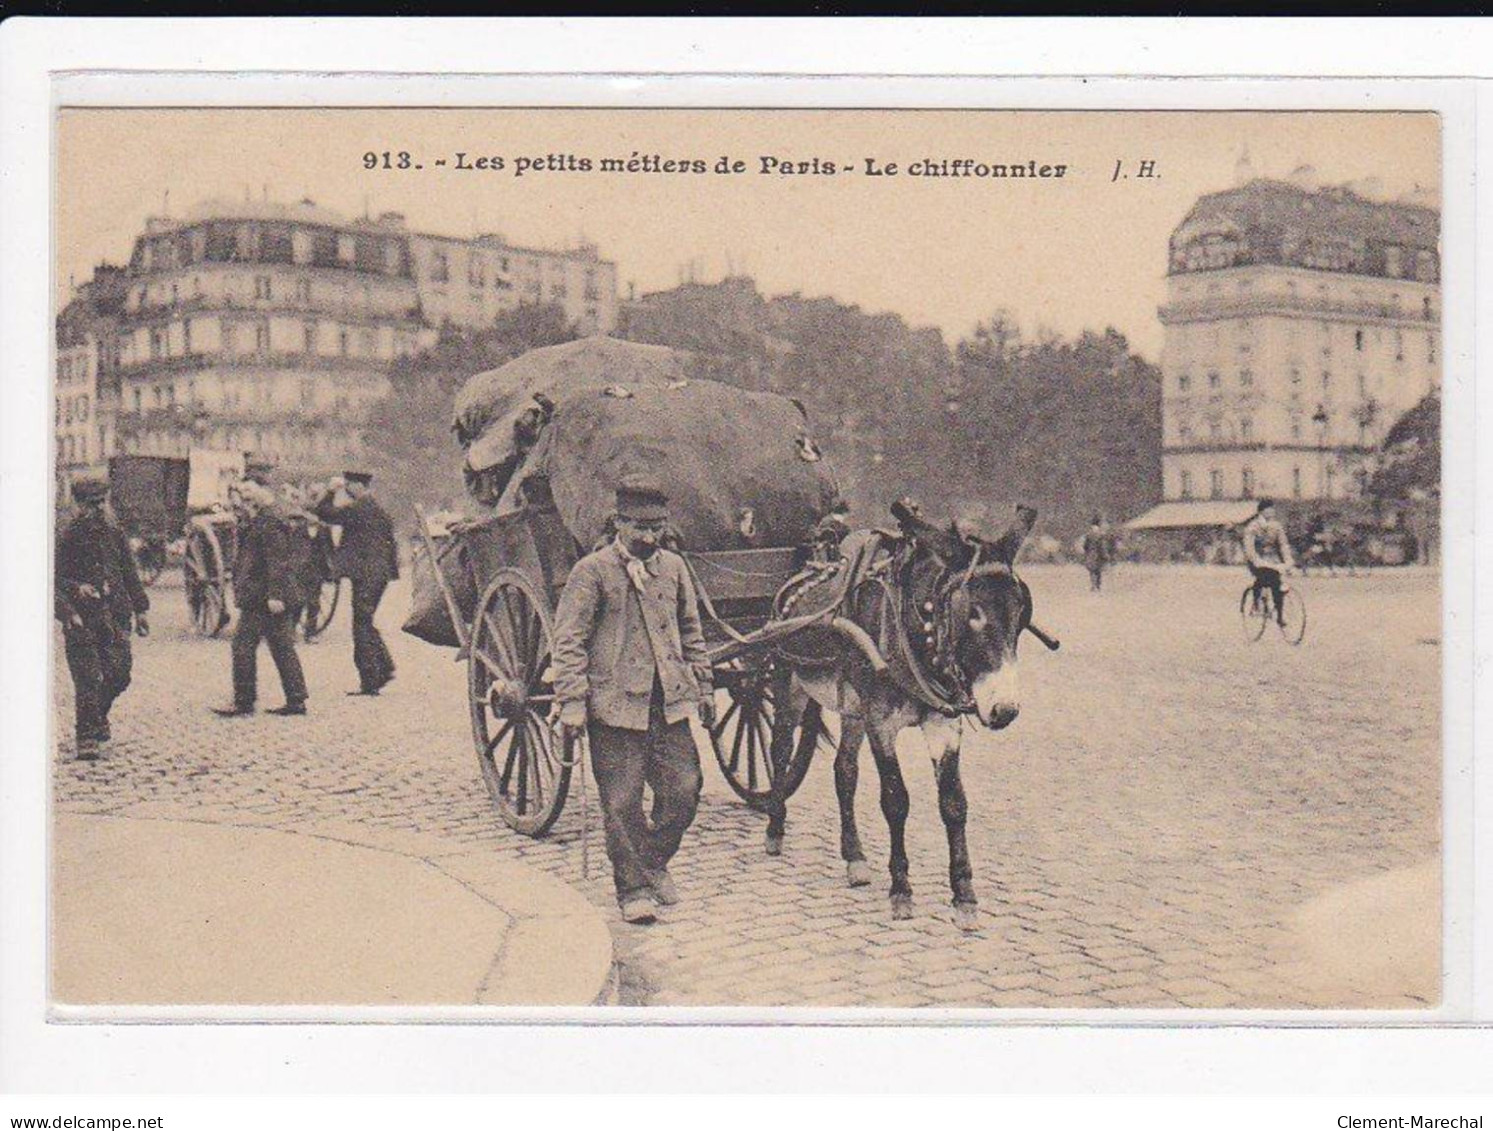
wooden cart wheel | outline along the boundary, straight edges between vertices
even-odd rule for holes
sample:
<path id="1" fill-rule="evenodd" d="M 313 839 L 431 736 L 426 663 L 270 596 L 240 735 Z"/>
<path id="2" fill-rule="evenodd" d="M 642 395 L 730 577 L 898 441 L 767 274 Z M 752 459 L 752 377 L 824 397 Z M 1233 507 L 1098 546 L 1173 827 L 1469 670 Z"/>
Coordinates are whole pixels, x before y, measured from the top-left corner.
<path id="1" fill-rule="evenodd" d="M 307 623 L 305 627 L 305 635 L 307 640 L 315 639 L 329 627 L 333 619 L 339 600 L 341 589 L 339 578 L 333 577 L 322 580 L 320 587 L 320 603 L 316 619 Z"/>
<path id="2" fill-rule="evenodd" d="M 715 671 L 717 722 L 709 733 L 719 766 L 731 789 L 753 808 L 762 809 L 770 796 L 773 784 L 770 751 L 771 736 L 776 713 L 773 684 L 773 661 L 762 663 L 733 662 Z M 788 766 L 785 796 L 791 796 L 802 783 L 817 749 L 824 748 L 832 755 L 838 740 L 838 727 L 831 727 L 817 703 L 811 700 L 799 725 L 795 727 L 792 752 Z"/>
<path id="3" fill-rule="evenodd" d="M 565 804 L 572 767 L 548 721 L 554 702 L 551 654 L 553 631 L 551 614 L 541 588 L 516 569 L 499 570 L 476 607 L 469 644 L 469 695 L 473 735 L 482 775 L 500 816 L 513 829 L 528 836 L 541 837 L 553 827 Z"/>
<path id="4" fill-rule="evenodd" d="M 188 537 L 184 565 L 184 588 L 194 629 L 202 636 L 216 637 L 228 623 L 223 557 L 216 539 L 211 533 L 199 527 L 192 530 Z"/>

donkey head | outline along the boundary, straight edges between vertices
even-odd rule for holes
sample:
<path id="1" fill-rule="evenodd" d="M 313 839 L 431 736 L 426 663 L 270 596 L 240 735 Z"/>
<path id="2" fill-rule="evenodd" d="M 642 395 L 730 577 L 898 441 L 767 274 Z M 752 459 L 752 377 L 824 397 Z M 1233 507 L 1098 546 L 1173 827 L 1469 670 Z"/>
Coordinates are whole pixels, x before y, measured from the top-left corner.
<path id="1" fill-rule="evenodd" d="M 1021 635 L 1032 619 L 1032 598 L 1029 588 L 1015 573 L 1014 560 L 1035 523 L 1036 510 L 1018 505 L 1015 519 L 1003 534 L 988 540 L 955 524 L 943 529 L 922 519 L 913 509 L 902 506 L 896 512 L 904 530 L 939 559 L 948 576 L 947 611 L 951 656 L 967 680 L 978 718 L 990 729 L 1001 729 L 1013 722 L 1019 711 L 1017 652 Z"/>

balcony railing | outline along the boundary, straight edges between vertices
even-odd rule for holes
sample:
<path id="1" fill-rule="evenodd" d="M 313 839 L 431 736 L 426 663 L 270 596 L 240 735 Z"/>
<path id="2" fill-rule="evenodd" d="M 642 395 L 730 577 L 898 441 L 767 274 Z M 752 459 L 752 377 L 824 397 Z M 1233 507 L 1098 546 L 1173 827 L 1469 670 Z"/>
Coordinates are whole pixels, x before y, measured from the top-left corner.
<path id="1" fill-rule="evenodd" d="M 1217 295 L 1168 303 L 1159 308 L 1158 315 L 1163 324 L 1213 318 L 1258 316 L 1276 313 L 1302 313 L 1318 317 L 1329 315 L 1395 320 L 1426 325 L 1435 325 L 1439 320 L 1439 307 L 1433 305 L 1429 311 L 1379 302 L 1312 299 L 1308 296 L 1277 295 L 1257 296 Z"/>

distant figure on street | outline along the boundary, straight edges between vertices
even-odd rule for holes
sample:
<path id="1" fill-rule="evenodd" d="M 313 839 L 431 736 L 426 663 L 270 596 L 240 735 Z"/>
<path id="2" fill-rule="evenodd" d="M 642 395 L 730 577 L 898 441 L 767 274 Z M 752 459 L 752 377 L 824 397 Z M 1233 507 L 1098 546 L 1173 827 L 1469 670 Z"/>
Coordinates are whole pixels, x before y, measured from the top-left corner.
<path id="1" fill-rule="evenodd" d="M 232 640 L 233 703 L 213 711 L 223 717 L 253 715 L 257 696 L 257 648 L 262 639 L 267 643 L 285 695 L 285 703 L 267 713 L 286 716 L 306 714 L 307 687 L 295 648 L 295 628 L 306 598 L 302 584 L 306 540 L 289 512 L 269 489 L 253 481 L 245 481 L 238 489 L 241 513 L 233 578 L 239 616 Z"/>
<path id="2" fill-rule="evenodd" d="M 328 489 L 313 510 L 322 521 L 342 527 L 342 540 L 337 555 L 340 575 L 350 578 L 353 626 L 354 662 L 360 677 L 360 688 L 349 695 L 375 696 L 395 677 L 394 661 L 374 622 L 377 609 L 388 583 L 399 577 L 398 546 L 392 521 L 370 492 L 372 476 L 367 472 L 350 471 L 329 481 Z"/>
<path id="3" fill-rule="evenodd" d="M 95 760 L 99 755 L 99 745 L 111 739 L 109 713 L 114 702 L 130 684 L 132 664 L 130 625 L 141 638 L 147 636 L 149 600 L 142 584 L 125 534 L 104 512 L 109 487 L 102 479 L 75 482 L 72 493 L 81 510 L 63 531 L 55 553 L 54 614 L 63 626 L 66 657 L 75 690 L 75 737 L 78 760 Z"/>
<path id="4" fill-rule="evenodd" d="M 1114 538 L 1102 515 L 1095 513 L 1090 526 L 1083 536 L 1082 545 L 1084 562 L 1090 576 L 1090 589 L 1095 592 L 1101 591 L 1104 569 L 1112 561 L 1114 554 Z"/>
<path id="5" fill-rule="evenodd" d="M 1277 519 L 1273 500 L 1260 499 L 1256 514 L 1241 530 L 1241 538 L 1246 563 L 1254 579 L 1253 600 L 1257 603 L 1266 588 L 1272 593 L 1277 621 L 1284 626 L 1283 575 L 1295 568 L 1290 544 L 1283 526 Z"/>
<path id="6" fill-rule="evenodd" d="M 558 717 L 567 746 L 587 732 L 616 893 L 625 922 L 653 923 L 656 907 L 677 904 L 679 896 L 667 868 L 695 815 L 702 781 L 699 760 L 688 719 L 697 712 L 707 729 L 714 721 L 712 681 L 695 591 L 682 557 L 660 546 L 668 526 L 667 495 L 652 481 L 634 476 L 617 488 L 616 538 L 577 563 L 564 586 L 557 613 L 553 658 Z M 654 794 L 651 822 L 642 809 L 645 783 Z"/>

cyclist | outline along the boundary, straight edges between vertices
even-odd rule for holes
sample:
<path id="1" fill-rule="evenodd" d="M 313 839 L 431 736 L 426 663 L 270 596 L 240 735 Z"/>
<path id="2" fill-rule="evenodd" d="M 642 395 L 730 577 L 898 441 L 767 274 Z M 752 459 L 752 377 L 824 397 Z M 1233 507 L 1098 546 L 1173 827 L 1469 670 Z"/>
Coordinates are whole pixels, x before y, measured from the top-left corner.
<path id="1" fill-rule="evenodd" d="M 1274 600 L 1275 613 L 1278 623 L 1284 626 L 1283 575 L 1295 568 L 1290 544 L 1283 526 L 1277 519 L 1273 500 L 1260 499 L 1256 515 L 1246 523 L 1241 532 L 1244 556 L 1254 579 L 1252 601 L 1257 606 L 1265 589 L 1269 589 Z"/>

